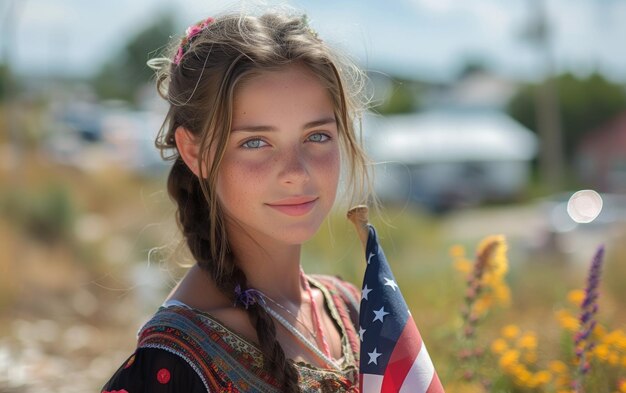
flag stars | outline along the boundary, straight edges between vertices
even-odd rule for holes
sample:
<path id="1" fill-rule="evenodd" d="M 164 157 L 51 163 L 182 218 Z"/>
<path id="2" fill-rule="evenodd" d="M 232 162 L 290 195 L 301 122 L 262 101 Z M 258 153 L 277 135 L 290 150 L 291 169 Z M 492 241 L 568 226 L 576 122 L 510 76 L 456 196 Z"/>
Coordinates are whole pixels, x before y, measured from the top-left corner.
<path id="1" fill-rule="evenodd" d="M 375 348 L 373 352 L 368 353 L 368 354 L 370 358 L 368 362 L 368 364 L 369 364 L 373 363 L 377 365 L 377 360 L 380 355 L 382 354 L 377 352 L 377 348 Z"/>
<path id="2" fill-rule="evenodd" d="M 360 339 L 361 343 L 363 340 L 363 336 L 366 331 L 366 329 L 364 329 L 361 327 L 359 327 L 359 334 L 358 332 Z"/>
<path id="3" fill-rule="evenodd" d="M 394 280 L 388 278 L 384 278 L 385 282 L 384 285 L 392 287 L 392 288 L 395 292 L 398 287 Z"/>
<path id="4" fill-rule="evenodd" d="M 367 285 L 365 285 L 365 286 L 362 290 L 362 297 L 363 299 L 368 300 L 368 295 L 372 290 L 367 287 Z"/>
<path id="5" fill-rule="evenodd" d="M 372 322 L 379 320 L 382 322 L 380 323 L 384 322 L 383 319 L 385 316 L 389 314 L 388 312 L 384 311 L 384 306 L 379 310 L 374 310 L 375 317 L 374 318 Z"/>

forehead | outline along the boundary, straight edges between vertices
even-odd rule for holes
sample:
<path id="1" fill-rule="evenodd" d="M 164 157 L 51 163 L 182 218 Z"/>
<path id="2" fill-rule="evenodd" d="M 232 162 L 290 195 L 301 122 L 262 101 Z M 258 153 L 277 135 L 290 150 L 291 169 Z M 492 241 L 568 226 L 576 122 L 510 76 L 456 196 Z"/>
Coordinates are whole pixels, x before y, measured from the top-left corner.
<path id="1" fill-rule="evenodd" d="M 262 71 L 242 82 L 235 91 L 233 106 L 233 126 L 251 126 L 260 123 L 271 125 L 278 125 L 282 123 L 296 122 L 300 123 L 309 121 L 320 116 L 332 116 L 334 112 L 333 104 L 328 90 L 318 77 L 303 65 L 290 65 L 278 70 Z"/>

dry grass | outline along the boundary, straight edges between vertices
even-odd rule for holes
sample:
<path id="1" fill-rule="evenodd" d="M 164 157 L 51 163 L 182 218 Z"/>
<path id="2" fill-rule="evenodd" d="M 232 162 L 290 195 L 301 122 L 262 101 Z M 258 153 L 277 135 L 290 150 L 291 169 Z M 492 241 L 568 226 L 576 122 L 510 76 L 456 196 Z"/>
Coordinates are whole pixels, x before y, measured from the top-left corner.
<path id="1" fill-rule="evenodd" d="M 87 172 L 55 165 L 36 152 L 26 155 L 17 184 L 15 174 L 0 171 L 4 191 L 0 197 L 0 209 L 9 196 L 17 196 L 19 215 L 5 209 L 0 218 L 0 333 L 0 351 L 8 354 L 12 366 L 36 377 L 19 379 L 19 373 L 0 371 L 0 391 L 19 391 L 58 392 L 97 390 L 134 346 L 134 332 L 161 300 L 164 293 L 182 271 L 173 261 L 159 262 L 157 253 L 148 263 L 148 251 L 155 247 L 174 248 L 176 235 L 172 206 L 164 192 L 164 179 L 144 179 L 112 166 L 97 172 Z M 454 270 L 447 250 L 454 244 L 464 244 L 471 253 L 475 244 L 486 232 L 506 234 L 510 245 L 510 271 L 507 281 L 514 295 L 510 309 L 493 311 L 479 328 L 479 338 L 485 347 L 502 326 L 513 321 L 522 328 L 536 330 L 543 347 L 541 357 L 550 358 L 559 350 L 561 332 L 553 316 L 554 310 L 563 304 L 567 291 L 584 286 L 584 269 L 527 253 L 524 248 L 526 230 L 499 227 L 498 211 L 484 210 L 484 217 L 491 217 L 473 227 L 470 222 L 483 216 L 480 211 L 461 223 L 461 215 L 434 219 L 417 209 L 387 210 L 385 221 L 378 216 L 372 219 L 395 275 L 423 335 L 442 379 L 452 386 L 455 382 L 455 343 L 460 326 L 459 310 L 464 290 L 463 278 Z M 344 217 L 344 212 L 337 212 L 330 216 L 317 235 L 304 247 L 303 262 L 306 271 L 337 274 L 359 285 L 365 266 L 362 248 L 351 225 Z M 626 303 L 626 290 L 622 283 L 626 273 L 626 241 L 613 241 L 609 245 L 599 317 L 614 327 L 626 326 L 626 316 L 619 312 Z M 60 190 L 61 199 L 71 207 L 63 216 L 69 229 L 63 236 L 41 237 L 32 235 L 29 224 L 34 218 L 29 203 L 45 202 L 49 190 Z M 137 281 L 136 277 L 153 273 L 155 285 Z M 68 387 L 66 381 L 75 377 L 74 386 Z M 44 214 L 59 214 L 44 209 Z"/>

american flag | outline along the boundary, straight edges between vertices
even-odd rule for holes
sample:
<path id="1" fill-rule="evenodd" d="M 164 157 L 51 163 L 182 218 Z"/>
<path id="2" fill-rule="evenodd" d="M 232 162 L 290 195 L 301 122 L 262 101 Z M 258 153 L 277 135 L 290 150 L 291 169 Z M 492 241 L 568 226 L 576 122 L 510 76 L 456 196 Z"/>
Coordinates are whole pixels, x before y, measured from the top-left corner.
<path id="1" fill-rule="evenodd" d="M 360 391 L 364 393 L 397 392 L 435 393 L 444 391 L 419 332 L 395 280 L 382 249 L 379 245 L 377 235 L 374 227 L 368 224 L 369 232 L 366 249 L 367 266 L 365 271 L 360 310 L 359 332 L 360 342 Z"/>

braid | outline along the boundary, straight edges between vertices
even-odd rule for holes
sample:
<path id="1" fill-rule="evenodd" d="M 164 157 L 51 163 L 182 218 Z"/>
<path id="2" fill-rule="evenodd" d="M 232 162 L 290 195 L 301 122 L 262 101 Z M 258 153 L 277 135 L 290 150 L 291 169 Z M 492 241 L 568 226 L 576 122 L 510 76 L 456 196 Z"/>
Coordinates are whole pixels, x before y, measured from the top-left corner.
<path id="1" fill-rule="evenodd" d="M 247 279 L 243 271 L 233 264 L 228 262 L 231 258 L 215 259 L 215 252 L 210 238 L 207 234 L 207 225 L 210 221 L 211 217 L 208 206 L 197 177 L 193 174 L 181 159 L 177 159 L 174 163 L 168 178 L 168 192 L 178 205 L 177 218 L 191 252 L 200 267 L 211 274 L 218 288 L 228 297 L 234 301 L 234 291 L 237 284 L 247 289 Z M 255 328 L 264 360 L 264 369 L 276 379 L 282 391 L 290 393 L 300 392 L 298 385 L 298 373 L 294 365 L 288 361 L 282 348 L 276 338 L 276 327 L 272 318 L 261 305 L 255 304 L 246 310 L 251 323 Z M 227 247 L 226 238 L 221 238 L 223 244 L 217 246 Z"/>
<path id="2" fill-rule="evenodd" d="M 264 357 L 264 369 L 277 379 L 278 384 L 282 387 L 281 391 L 292 393 L 300 392 L 298 384 L 298 372 L 292 363 L 288 361 L 283 350 L 276 337 L 276 327 L 274 321 L 261 305 L 257 303 L 247 308 L 249 320 L 255 328 L 259 342 L 260 347 Z M 222 288 L 229 292 L 225 292 L 233 295 L 235 286 L 238 284 L 245 289 L 247 288 L 247 280 L 244 272 L 236 266 L 233 266 L 233 272 L 231 280 L 222 282 Z"/>

